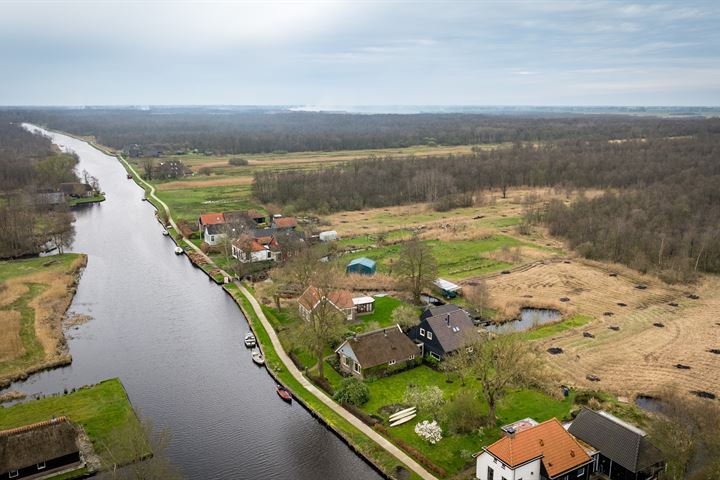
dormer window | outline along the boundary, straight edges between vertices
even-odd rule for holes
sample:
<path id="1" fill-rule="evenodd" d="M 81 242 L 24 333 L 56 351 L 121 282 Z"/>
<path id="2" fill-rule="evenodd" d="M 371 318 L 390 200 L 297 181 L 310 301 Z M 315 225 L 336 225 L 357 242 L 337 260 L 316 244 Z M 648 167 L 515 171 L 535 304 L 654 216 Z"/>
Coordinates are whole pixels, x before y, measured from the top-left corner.
<path id="1" fill-rule="evenodd" d="M 427 338 L 428 340 L 432 340 L 433 336 L 432 332 L 428 331 L 427 334 Z"/>
<path id="2" fill-rule="evenodd" d="M 420 336 L 423 336 L 424 338 L 426 331 L 425 333 L 425 329 L 421 328 L 420 329 Z"/>

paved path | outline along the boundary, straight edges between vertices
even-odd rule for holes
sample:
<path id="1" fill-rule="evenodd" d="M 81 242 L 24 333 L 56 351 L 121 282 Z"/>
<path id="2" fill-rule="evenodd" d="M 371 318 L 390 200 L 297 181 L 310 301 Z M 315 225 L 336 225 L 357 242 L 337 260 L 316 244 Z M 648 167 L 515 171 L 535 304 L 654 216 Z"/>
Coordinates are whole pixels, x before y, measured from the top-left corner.
<path id="1" fill-rule="evenodd" d="M 248 299 L 270 338 L 272 344 L 281 362 L 290 373 L 304 388 L 336 413 L 342 417 L 425 480 L 436 480 L 438 479 L 404 452 L 338 404 L 309 381 L 295 365 L 284 350 L 274 329 L 267 319 L 256 298 L 239 282 L 235 282 L 242 294 Z M 180 233 L 170 213 L 169 207 L 155 195 L 155 187 L 144 180 L 133 167 L 119 153 L 117 156 L 137 178 L 139 182 L 146 186 L 149 190 L 149 196 L 155 200 L 165 210 L 170 224 L 176 232 Z M 225 277 L 233 278 L 230 274 L 221 269 L 198 247 L 182 236 L 184 242 L 201 255 L 211 264 L 215 266 Z"/>
<path id="2" fill-rule="evenodd" d="M 301 384 L 307 390 L 336 413 L 341 416 L 362 432 L 424 479 L 429 480 L 438 480 L 434 476 L 401 450 L 385 438 L 342 407 L 309 381 L 295 365 L 284 350 L 277 335 L 254 296 L 241 284 L 237 282 L 237 286 L 249 301 L 268 334 L 275 350 L 285 367 Z"/>

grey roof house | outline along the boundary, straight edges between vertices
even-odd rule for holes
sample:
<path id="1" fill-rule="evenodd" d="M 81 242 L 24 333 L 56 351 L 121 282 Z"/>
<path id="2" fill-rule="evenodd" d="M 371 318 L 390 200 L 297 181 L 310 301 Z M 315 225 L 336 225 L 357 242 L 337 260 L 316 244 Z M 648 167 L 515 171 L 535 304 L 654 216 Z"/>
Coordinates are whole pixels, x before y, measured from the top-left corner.
<path id="1" fill-rule="evenodd" d="M 661 452 L 648 440 L 645 432 L 629 424 L 606 412 L 597 412 L 587 408 L 583 408 L 568 429 L 569 433 L 594 448 L 597 452 L 593 457 L 595 471 L 606 475 L 612 480 L 643 480 L 656 479 L 665 466 L 665 461 Z"/>
<path id="2" fill-rule="evenodd" d="M 418 362 L 421 358 L 420 348 L 404 334 L 398 325 L 355 336 L 342 343 L 336 350 L 340 368 L 344 372 L 360 378 L 370 375 L 383 375 L 395 370 L 401 369 Z"/>
<path id="3" fill-rule="evenodd" d="M 430 306 L 423 311 L 420 317 L 420 324 L 410 330 L 407 335 L 422 348 L 424 355 L 428 355 L 438 360 L 442 359 L 445 355 L 455 351 L 471 342 L 478 334 L 471 318 L 466 311 L 453 304 L 447 304 L 440 306 Z"/>

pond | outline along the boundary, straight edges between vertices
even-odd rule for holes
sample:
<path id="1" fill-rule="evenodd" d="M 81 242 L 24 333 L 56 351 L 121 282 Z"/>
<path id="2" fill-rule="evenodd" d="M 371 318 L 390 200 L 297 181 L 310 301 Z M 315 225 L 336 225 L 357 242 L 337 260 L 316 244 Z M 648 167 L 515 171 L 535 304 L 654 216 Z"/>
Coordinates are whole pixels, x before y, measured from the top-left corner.
<path id="1" fill-rule="evenodd" d="M 491 323 L 485 326 L 485 329 L 491 332 L 500 334 L 505 333 L 521 332 L 543 325 L 561 320 L 562 316 L 558 310 L 534 308 L 529 307 L 521 309 L 520 318 L 507 322 L 499 324 Z"/>
<path id="2" fill-rule="evenodd" d="M 660 413 L 663 409 L 663 403 L 662 399 L 655 397 L 647 395 L 638 395 L 635 400 L 635 404 L 641 409 L 647 412 L 656 413 Z"/>

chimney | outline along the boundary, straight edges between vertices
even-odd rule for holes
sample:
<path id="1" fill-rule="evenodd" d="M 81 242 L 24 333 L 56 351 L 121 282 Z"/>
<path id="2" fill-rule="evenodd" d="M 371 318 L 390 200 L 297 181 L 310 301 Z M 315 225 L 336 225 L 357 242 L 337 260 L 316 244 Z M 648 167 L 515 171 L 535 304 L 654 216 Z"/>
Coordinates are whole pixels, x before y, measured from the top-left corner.
<path id="1" fill-rule="evenodd" d="M 507 437 L 511 438 L 512 439 L 514 438 L 516 433 L 516 429 L 514 427 L 510 426 L 507 427 L 503 429 Z"/>
<path id="2" fill-rule="evenodd" d="M 449 327 L 450 325 L 450 314 L 447 314 L 446 317 L 446 322 Z"/>

